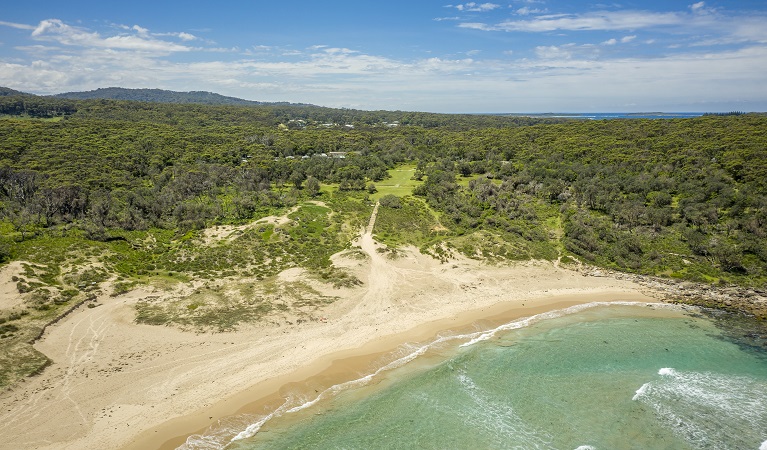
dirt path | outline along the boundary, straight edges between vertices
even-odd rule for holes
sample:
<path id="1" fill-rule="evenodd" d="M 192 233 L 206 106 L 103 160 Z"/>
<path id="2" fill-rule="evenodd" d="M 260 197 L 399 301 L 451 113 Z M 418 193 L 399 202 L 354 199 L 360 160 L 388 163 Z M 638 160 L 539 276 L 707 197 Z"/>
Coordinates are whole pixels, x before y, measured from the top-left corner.
<path id="1" fill-rule="evenodd" d="M 376 219 L 377 219 L 378 211 L 380 204 L 380 202 L 376 202 L 367 227 L 364 233 L 364 234 L 368 235 L 372 235 Z"/>
<path id="2" fill-rule="evenodd" d="M 371 258 L 367 275 L 367 289 L 356 308 L 380 314 L 390 314 L 402 309 L 423 311 L 423 308 L 415 306 L 417 302 L 411 302 L 407 297 L 402 295 L 403 290 L 410 292 L 415 292 L 419 295 L 424 294 L 428 285 L 429 289 L 444 290 L 454 290 L 457 286 L 457 282 L 446 277 L 436 261 L 429 257 L 425 257 L 410 249 L 406 249 L 402 252 L 403 256 L 396 259 L 391 259 L 383 252 L 379 252 L 383 245 L 375 241 L 372 234 L 378 213 L 379 203 L 376 203 L 368 224 L 358 241 L 359 247 Z"/>

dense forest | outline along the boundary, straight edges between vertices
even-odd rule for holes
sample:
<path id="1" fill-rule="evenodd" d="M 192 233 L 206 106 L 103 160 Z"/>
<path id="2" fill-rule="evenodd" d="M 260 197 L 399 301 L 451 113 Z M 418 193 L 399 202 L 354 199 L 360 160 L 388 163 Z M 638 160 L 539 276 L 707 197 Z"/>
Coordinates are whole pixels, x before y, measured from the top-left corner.
<path id="1" fill-rule="evenodd" d="M 4 257 L 14 257 L 15 244 L 66 229 L 80 229 L 93 239 L 125 231 L 159 229 L 186 232 L 213 224 L 255 219 L 260 209 L 291 206 L 302 198 L 321 196 L 320 185 L 332 186 L 339 192 L 364 194 L 398 165 L 416 164 L 415 179 L 424 181 L 413 192 L 448 230 L 440 239 L 482 232 L 496 236 L 507 258 L 556 257 L 564 252 L 591 263 L 622 270 L 701 280 L 724 280 L 751 285 L 764 284 L 767 265 L 767 166 L 765 162 L 767 118 L 760 115 L 709 116 L 695 119 L 580 121 L 537 123 L 532 119 L 391 112 L 368 112 L 310 107 L 247 107 L 162 104 L 101 100 L 80 101 L 12 95 L 0 97 L 0 111 L 7 115 L 0 123 L 0 189 L 4 219 L 15 234 L 4 234 Z"/>
<path id="2" fill-rule="evenodd" d="M 0 92 L 0 263 L 18 260 L 23 274 L 12 279 L 25 302 L 0 312 L 0 387 L 40 369 L 48 360 L 29 345 L 51 323 L 76 306 L 95 298 L 107 281 L 112 295 L 124 294 L 140 283 L 181 284 L 194 280 L 264 280 L 265 286 L 284 269 L 300 266 L 319 279 L 337 286 L 355 286 L 357 279 L 332 264 L 331 255 L 346 250 L 368 220 L 376 200 L 380 203 L 374 234 L 394 256 L 402 246 L 413 245 L 443 262 L 459 254 L 494 264 L 533 259 L 587 264 L 619 271 L 701 282 L 764 289 L 767 282 L 767 116 L 756 114 L 711 115 L 693 119 L 625 119 L 596 121 L 334 109 L 303 105 L 200 105 L 97 99 L 80 100 L 33 96 L 2 88 Z M 226 330 L 265 314 L 273 304 L 250 308 L 229 304 L 223 298 L 221 308 L 172 316 L 160 305 L 139 307 L 137 321 L 153 324 L 184 323 Z M 238 231 L 226 239 L 211 238 L 222 224 Z M 284 222 L 254 222 L 267 216 L 287 218 Z"/>

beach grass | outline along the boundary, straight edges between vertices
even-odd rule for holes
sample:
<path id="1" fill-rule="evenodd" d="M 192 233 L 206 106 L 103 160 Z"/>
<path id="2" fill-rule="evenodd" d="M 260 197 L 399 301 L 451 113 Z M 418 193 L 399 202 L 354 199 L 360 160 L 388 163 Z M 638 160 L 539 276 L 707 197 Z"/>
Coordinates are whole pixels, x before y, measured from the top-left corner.
<path id="1" fill-rule="evenodd" d="M 380 206 L 374 229 L 375 238 L 389 247 L 396 248 L 408 245 L 414 245 L 418 247 L 428 246 L 436 240 L 448 235 L 449 231 L 441 225 L 433 211 L 420 199 L 409 196 L 401 199 L 399 207 Z"/>
<path id="2" fill-rule="evenodd" d="M 264 321 L 275 323 L 317 320 L 314 313 L 319 308 L 335 301 L 336 297 L 323 295 L 307 283 L 300 281 L 284 281 L 273 277 L 266 280 L 252 280 L 226 281 L 220 284 L 202 286 L 187 295 L 181 295 L 166 299 L 149 298 L 137 304 L 137 322 L 152 325 L 173 325 L 185 330 L 201 332 L 225 332 L 235 330 L 243 324 Z"/>

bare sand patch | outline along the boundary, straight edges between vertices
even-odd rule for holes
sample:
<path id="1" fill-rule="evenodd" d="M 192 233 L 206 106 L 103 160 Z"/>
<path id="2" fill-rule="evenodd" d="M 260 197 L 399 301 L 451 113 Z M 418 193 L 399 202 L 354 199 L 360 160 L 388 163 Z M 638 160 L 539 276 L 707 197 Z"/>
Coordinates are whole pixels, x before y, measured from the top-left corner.
<path id="1" fill-rule="evenodd" d="M 18 280 L 14 280 L 13 277 L 20 278 L 28 278 L 23 276 L 24 270 L 22 265 L 26 263 L 22 261 L 13 261 L 0 269 L 0 311 L 5 310 L 10 310 L 23 304 L 23 296 L 18 290 L 17 286 Z"/>

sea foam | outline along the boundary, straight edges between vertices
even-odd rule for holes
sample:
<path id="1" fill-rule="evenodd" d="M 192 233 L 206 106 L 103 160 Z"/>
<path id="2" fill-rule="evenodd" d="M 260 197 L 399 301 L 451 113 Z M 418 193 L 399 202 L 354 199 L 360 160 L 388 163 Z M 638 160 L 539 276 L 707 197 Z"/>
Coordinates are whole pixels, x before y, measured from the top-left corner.
<path id="1" fill-rule="evenodd" d="M 459 373 L 456 378 L 470 400 L 470 411 L 459 411 L 459 415 L 470 427 L 476 430 L 484 430 L 488 435 L 496 439 L 497 448 L 505 447 L 513 440 L 524 442 L 524 447 L 531 449 L 546 449 L 551 448 L 551 436 L 534 428 L 517 414 L 512 405 L 500 400 L 479 386 L 466 373 Z"/>
<path id="2" fill-rule="evenodd" d="M 657 373 L 662 377 L 645 384 L 636 391 L 633 400 L 647 404 L 655 411 L 659 420 L 668 428 L 695 447 L 707 447 L 719 448 L 732 447 L 734 443 L 740 443 L 739 448 L 746 448 L 763 439 L 753 434 L 762 429 L 767 421 L 767 384 L 749 377 L 706 372 L 680 371 L 670 368 L 662 368 Z"/>
<path id="3" fill-rule="evenodd" d="M 649 383 L 647 383 L 643 385 L 635 392 L 635 394 L 632 399 L 634 402 L 646 393 L 649 386 Z"/>

